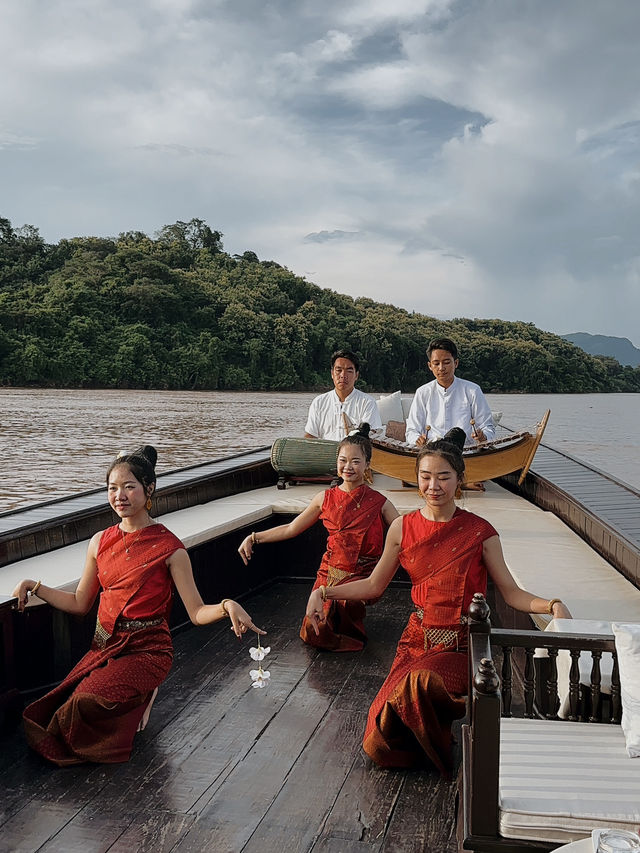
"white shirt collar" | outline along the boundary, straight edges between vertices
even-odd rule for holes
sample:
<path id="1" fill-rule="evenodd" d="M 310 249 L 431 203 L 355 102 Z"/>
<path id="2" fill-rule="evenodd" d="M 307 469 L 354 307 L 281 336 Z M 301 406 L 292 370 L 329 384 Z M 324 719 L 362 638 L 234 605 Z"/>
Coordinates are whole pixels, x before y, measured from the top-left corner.
<path id="1" fill-rule="evenodd" d="M 356 390 L 355 387 L 345 399 L 344 401 L 341 401 L 337 394 L 335 387 L 332 391 L 333 395 L 334 404 L 339 407 L 346 404 L 353 395 Z"/>
<path id="2" fill-rule="evenodd" d="M 454 376 L 454 379 L 452 383 L 448 388 L 444 388 L 437 380 L 435 380 L 437 393 L 441 396 L 445 396 L 445 394 L 452 393 L 457 381 L 457 377 Z"/>

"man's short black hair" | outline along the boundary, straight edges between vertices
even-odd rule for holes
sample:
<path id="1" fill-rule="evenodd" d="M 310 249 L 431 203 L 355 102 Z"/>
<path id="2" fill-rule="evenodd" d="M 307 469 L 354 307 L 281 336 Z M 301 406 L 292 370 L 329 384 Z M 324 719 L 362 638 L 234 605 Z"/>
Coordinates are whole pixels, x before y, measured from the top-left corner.
<path id="1" fill-rule="evenodd" d="M 445 337 L 432 339 L 428 346 L 427 351 L 428 362 L 431 361 L 432 352 L 439 349 L 447 351 L 453 356 L 454 360 L 458 360 L 458 350 L 456 344 L 450 339 Z"/>
<path id="2" fill-rule="evenodd" d="M 336 359 L 343 358 L 349 360 L 354 364 L 355 369 L 359 374 L 360 366 L 359 360 L 355 353 L 349 350 L 343 349 L 338 350 L 334 351 L 331 357 L 331 369 L 333 369 Z"/>

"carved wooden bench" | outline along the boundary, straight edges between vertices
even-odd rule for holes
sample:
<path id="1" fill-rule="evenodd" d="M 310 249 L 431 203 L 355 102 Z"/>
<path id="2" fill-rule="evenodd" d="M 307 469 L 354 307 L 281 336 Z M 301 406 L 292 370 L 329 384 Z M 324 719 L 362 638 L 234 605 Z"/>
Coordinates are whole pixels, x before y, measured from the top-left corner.
<path id="1" fill-rule="evenodd" d="M 640 762 L 628 757 L 621 725 L 620 681 L 613 635 L 591 636 L 568 633 L 491 629 L 488 606 L 482 595 L 477 594 L 470 609 L 470 662 L 469 719 L 463 727 L 463 760 L 458 821 L 458 839 L 461 850 L 519 853 L 526 851 L 550 851 L 567 842 L 589 836 L 592 829 L 613 826 L 636 830 L 640 822 Z M 569 713 L 565 720 L 559 718 L 557 655 L 561 649 L 568 650 L 571 660 L 569 676 Z M 515 658 L 520 656 L 523 674 L 521 718 L 514 717 Z M 606 697 L 599 688 L 602 655 L 612 655 L 611 693 Z M 590 684 L 580 684 L 579 655 L 584 651 L 592 655 Z M 548 668 L 541 685 L 534 657 L 540 647 L 548 651 Z M 501 647 L 500 677 L 496 668 L 492 649 Z"/>

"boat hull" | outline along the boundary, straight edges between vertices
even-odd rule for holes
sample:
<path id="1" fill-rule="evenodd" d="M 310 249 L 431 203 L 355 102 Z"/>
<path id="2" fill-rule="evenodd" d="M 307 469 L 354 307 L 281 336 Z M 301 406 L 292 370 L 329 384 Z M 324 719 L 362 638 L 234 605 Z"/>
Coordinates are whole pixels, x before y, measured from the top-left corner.
<path id="1" fill-rule="evenodd" d="M 526 432 L 516 433 L 506 438 L 491 442 L 485 442 L 464 452 L 465 470 L 465 478 L 467 482 L 478 482 L 489 480 L 515 472 L 520 472 L 519 484 L 524 480 L 543 435 L 551 412 L 547 411 L 534 432 Z M 416 459 L 419 449 L 402 443 L 374 439 L 371 467 L 376 472 L 399 479 L 404 482 L 417 484 Z"/>

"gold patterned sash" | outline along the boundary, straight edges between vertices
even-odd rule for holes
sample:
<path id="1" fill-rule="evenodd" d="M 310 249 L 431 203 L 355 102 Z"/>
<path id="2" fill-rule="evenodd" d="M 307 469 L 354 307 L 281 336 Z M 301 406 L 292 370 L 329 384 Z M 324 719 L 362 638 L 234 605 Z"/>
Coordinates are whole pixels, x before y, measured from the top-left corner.
<path id="1" fill-rule="evenodd" d="M 350 577 L 352 573 L 334 567 L 329 565 L 327 568 L 327 586 L 331 587 L 337 585 L 346 578 Z"/>
<path id="2" fill-rule="evenodd" d="M 120 630 L 132 632 L 159 625 L 164 621 L 164 616 L 152 619 L 144 620 L 134 620 L 118 619 L 115 624 L 114 632 Z M 104 628 L 98 620 L 96 620 L 96 627 L 94 635 L 94 641 L 99 648 L 104 648 L 112 635 Z"/>
<path id="3" fill-rule="evenodd" d="M 442 646 L 445 648 L 455 646 L 457 651 L 459 648 L 459 638 L 463 628 L 468 624 L 468 618 L 465 614 L 460 617 L 460 627 L 452 628 L 442 628 L 438 627 L 430 628 L 422 625 L 424 636 L 424 647 L 425 651 L 438 646 Z M 424 609 L 418 608 L 415 612 L 420 622 L 424 620 Z"/>

